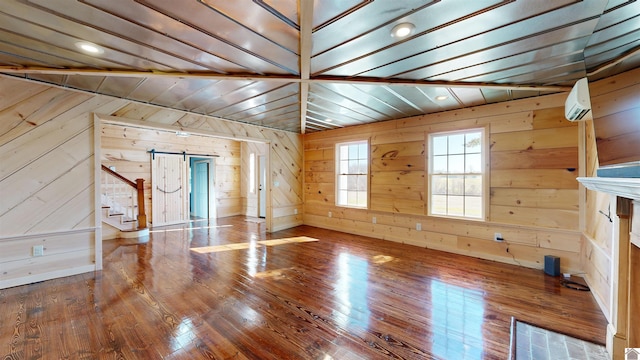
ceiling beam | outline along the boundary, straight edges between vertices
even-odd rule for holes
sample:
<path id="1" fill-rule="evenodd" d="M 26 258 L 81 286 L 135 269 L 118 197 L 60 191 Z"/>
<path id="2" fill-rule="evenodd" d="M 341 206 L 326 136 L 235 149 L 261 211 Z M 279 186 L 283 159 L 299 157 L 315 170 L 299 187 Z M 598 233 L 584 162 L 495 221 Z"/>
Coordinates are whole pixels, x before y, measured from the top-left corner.
<path id="1" fill-rule="evenodd" d="M 313 17 L 314 5 L 312 0 L 300 0 L 299 4 L 300 24 L 300 35 L 299 39 L 300 43 L 300 92 L 300 114 L 301 134 L 305 134 L 306 128 L 306 120 L 307 106 L 310 83 L 309 84 L 311 63 L 312 43 Z"/>
<path id="2" fill-rule="evenodd" d="M 333 83 L 356 84 L 400 86 L 430 87 L 453 88 L 488 88 L 507 90 L 521 90 L 544 91 L 570 91 L 573 86 L 568 86 L 524 84 L 509 84 L 474 82 L 450 81 L 437 81 L 417 80 L 393 78 L 381 79 L 382 78 L 352 77 L 334 77 L 322 76 L 309 79 L 314 83 Z"/>
<path id="3" fill-rule="evenodd" d="M 509 84 L 451 81 L 433 81 L 390 78 L 385 79 L 364 77 L 355 77 L 323 76 L 304 79 L 300 76 L 284 75 L 224 74 L 208 72 L 173 72 L 151 71 L 108 70 L 90 69 L 68 69 L 33 67 L 0 66 L 0 73 L 13 74 L 31 74 L 99 76 L 146 78 L 162 77 L 181 78 L 186 79 L 191 78 L 217 80 L 234 80 L 263 81 L 289 83 L 333 83 L 379 85 L 429 87 L 480 88 L 511 90 L 556 91 L 560 92 L 571 90 L 571 86 L 555 86 L 528 84 Z"/>
<path id="4" fill-rule="evenodd" d="M 220 80 L 242 80 L 259 81 L 290 82 L 301 82 L 300 77 L 293 75 L 267 75 L 245 74 L 226 74 L 211 72 L 180 72 L 148 71 L 144 71 L 108 69 L 83 69 L 61 68 L 31 67 L 0 66 L 0 72 L 10 74 L 37 74 L 74 76 L 72 75 L 89 76 L 130 77 L 137 78 L 156 78 L 160 77 L 181 78 L 187 79 L 190 78 Z"/>

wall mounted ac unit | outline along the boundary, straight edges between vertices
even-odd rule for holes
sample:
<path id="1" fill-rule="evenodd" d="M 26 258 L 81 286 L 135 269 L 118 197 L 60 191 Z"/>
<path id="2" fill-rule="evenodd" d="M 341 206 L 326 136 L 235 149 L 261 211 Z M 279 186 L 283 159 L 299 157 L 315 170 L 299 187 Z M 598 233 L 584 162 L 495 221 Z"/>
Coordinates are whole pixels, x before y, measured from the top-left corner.
<path id="1" fill-rule="evenodd" d="M 587 116 L 591 110 L 590 98 L 587 78 L 586 77 L 577 81 L 568 96 L 565 102 L 565 117 L 570 121 L 576 121 L 592 119 L 592 116 Z"/>

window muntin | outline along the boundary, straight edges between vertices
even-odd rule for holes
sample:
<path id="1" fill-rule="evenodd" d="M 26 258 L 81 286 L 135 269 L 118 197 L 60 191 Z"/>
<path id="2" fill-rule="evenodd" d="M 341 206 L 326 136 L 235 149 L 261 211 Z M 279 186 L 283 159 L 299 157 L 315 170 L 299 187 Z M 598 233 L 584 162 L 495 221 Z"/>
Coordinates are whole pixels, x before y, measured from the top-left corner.
<path id="1" fill-rule="evenodd" d="M 368 200 L 368 178 L 369 158 L 368 141 L 356 141 L 358 142 L 341 143 L 336 145 L 337 170 L 336 193 L 336 204 L 340 206 L 367 208 Z"/>
<path id="2" fill-rule="evenodd" d="M 484 129 L 473 129 L 460 132 L 434 133 L 429 136 L 430 153 L 429 170 L 429 215 L 458 217 L 480 219 L 484 217 L 484 193 L 483 174 L 484 164 L 483 147 Z"/>

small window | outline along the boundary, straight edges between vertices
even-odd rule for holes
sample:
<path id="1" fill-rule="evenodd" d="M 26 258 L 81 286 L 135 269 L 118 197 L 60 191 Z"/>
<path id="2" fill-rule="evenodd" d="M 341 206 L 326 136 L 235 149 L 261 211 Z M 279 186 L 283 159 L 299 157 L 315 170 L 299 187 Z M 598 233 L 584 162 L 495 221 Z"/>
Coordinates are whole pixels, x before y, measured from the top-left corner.
<path id="1" fill-rule="evenodd" d="M 351 207 L 366 208 L 368 200 L 368 174 L 369 154 L 367 141 L 359 141 L 357 142 L 341 143 L 336 145 L 336 171 L 337 177 L 336 182 L 337 194 L 336 199 L 337 205 Z"/>
<path id="2" fill-rule="evenodd" d="M 434 133 L 429 136 L 429 215 L 483 219 L 485 206 L 484 175 L 485 163 L 483 151 L 484 129 L 475 129 L 462 132 Z"/>

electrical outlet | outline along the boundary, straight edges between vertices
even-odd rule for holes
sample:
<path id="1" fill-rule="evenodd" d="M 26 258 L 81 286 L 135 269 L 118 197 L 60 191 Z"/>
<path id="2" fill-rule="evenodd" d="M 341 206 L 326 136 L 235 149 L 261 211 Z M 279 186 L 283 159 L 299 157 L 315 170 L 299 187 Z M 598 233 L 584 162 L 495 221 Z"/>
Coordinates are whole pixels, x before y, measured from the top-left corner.
<path id="1" fill-rule="evenodd" d="M 330 210 L 328 213 L 328 217 L 331 218 L 332 217 L 332 213 Z"/>
<path id="2" fill-rule="evenodd" d="M 494 240 L 500 242 L 504 241 L 504 238 L 503 238 L 501 233 L 494 233 Z"/>
<path id="3" fill-rule="evenodd" d="M 32 251 L 33 256 L 35 257 L 39 257 L 44 255 L 44 246 L 42 245 L 35 245 L 37 246 L 33 246 Z"/>
<path id="4" fill-rule="evenodd" d="M 294 209 L 294 215 L 297 215 L 298 213 L 298 209 Z"/>
<path id="5" fill-rule="evenodd" d="M 377 223 L 377 220 L 375 216 L 373 217 L 372 218 L 372 223 L 375 224 Z"/>
<path id="6" fill-rule="evenodd" d="M 416 223 L 416 229 L 417 231 L 421 231 L 422 229 L 421 223 Z"/>

